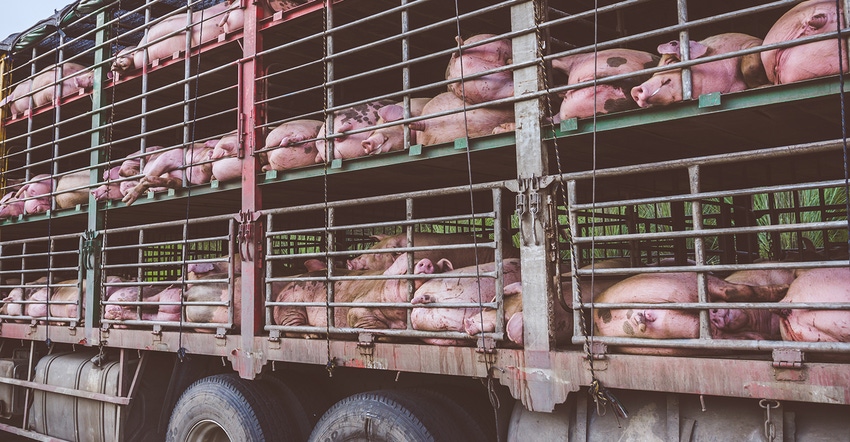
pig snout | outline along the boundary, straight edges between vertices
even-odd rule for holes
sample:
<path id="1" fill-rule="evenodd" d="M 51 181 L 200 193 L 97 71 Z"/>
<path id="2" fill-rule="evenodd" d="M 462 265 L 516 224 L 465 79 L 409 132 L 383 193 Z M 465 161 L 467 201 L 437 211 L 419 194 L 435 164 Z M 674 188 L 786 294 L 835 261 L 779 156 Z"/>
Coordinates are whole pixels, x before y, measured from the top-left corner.
<path id="1" fill-rule="evenodd" d="M 423 294 L 425 295 L 415 295 L 411 301 L 411 304 L 427 304 L 432 303 L 437 301 L 432 295 L 428 294 Z"/>
<path id="2" fill-rule="evenodd" d="M 659 80 L 654 77 L 646 82 L 631 89 L 631 95 L 634 100 L 640 107 L 645 108 L 657 104 L 666 104 L 673 101 L 670 93 L 663 93 L 666 89 L 671 87 L 672 80 L 669 78 Z"/>
<path id="3" fill-rule="evenodd" d="M 428 258 L 424 258 L 419 260 L 415 266 L 414 270 L 414 274 L 431 274 L 435 273 L 435 267 L 432 261 Z"/>
<path id="4" fill-rule="evenodd" d="M 361 142 L 363 149 L 366 154 L 373 154 L 380 153 L 382 147 L 387 140 L 387 137 L 381 133 L 375 132 L 369 137 Z"/>

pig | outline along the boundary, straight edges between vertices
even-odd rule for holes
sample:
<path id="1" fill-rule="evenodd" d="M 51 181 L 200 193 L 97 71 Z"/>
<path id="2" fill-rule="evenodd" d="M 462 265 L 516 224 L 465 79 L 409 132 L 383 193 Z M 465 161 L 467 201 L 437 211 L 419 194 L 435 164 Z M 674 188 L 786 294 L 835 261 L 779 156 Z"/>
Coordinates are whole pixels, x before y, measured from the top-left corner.
<path id="1" fill-rule="evenodd" d="M 510 39 L 501 39 L 481 45 L 469 48 L 463 48 L 458 52 L 453 53 L 446 71 L 446 79 L 450 80 L 473 76 L 475 74 L 504 67 L 512 63 L 512 45 Z M 460 99 L 472 104 L 477 104 L 513 96 L 513 73 L 509 70 L 504 70 L 479 77 L 449 84 L 447 89 Z M 468 45 L 495 37 L 495 34 L 479 34 L 471 37 L 464 41 L 461 37 L 455 37 L 459 46 Z"/>
<path id="2" fill-rule="evenodd" d="M 572 85 L 592 81 L 595 75 L 599 79 L 638 71 L 656 66 L 660 58 L 650 53 L 636 50 L 618 48 L 598 51 L 598 54 L 590 53 L 578 54 L 552 59 L 552 67 L 568 76 L 568 84 Z M 572 118 L 585 118 L 597 114 L 603 114 L 638 108 L 631 95 L 631 89 L 647 80 L 650 75 L 637 75 L 614 82 L 599 84 L 595 87 L 591 86 L 565 91 L 557 120 L 566 120 Z"/>
<path id="3" fill-rule="evenodd" d="M 413 255 L 415 260 L 427 258 L 436 263 L 441 259 L 446 259 L 456 266 L 464 267 L 486 262 L 493 261 L 495 250 L 490 248 L 480 248 L 475 254 L 471 248 L 415 251 Z M 365 253 L 346 261 L 347 270 L 384 270 L 390 267 L 401 254 L 405 256 L 406 252 L 398 253 L 389 250 L 385 253 Z M 413 246 L 420 247 L 461 244 L 473 244 L 474 238 L 464 234 L 445 234 L 425 232 L 413 232 Z M 409 246 L 406 233 L 392 235 L 372 235 L 377 241 L 369 250 L 391 249 Z M 507 246 L 503 251 L 503 257 L 518 257 L 518 250 L 511 246 Z M 483 238 L 479 239 L 478 243 L 484 242 Z M 479 257 L 476 264 L 476 253 Z"/>
<path id="4" fill-rule="evenodd" d="M 122 199 L 124 195 L 120 192 L 120 182 L 112 182 L 121 179 L 120 173 L 121 167 L 120 165 L 111 168 L 103 173 L 104 184 L 92 190 L 91 193 L 94 197 L 96 201 L 114 200 L 118 200 Z"/>
<path id="5" fill-rule="evenodd" d="M 263 171 L 278 170 L 278 171 L 316 164 L 319 153 L 316 139 L 323 124 L 321 121 L 304 119 L 284 123 L 271 131 L 266 137 L 264 149 L 272 149 L 267 154 L 267 163 L 262 169 Z"/>
<path id="6" fill-rule="evenodd" d="M 43 301 L 38 303 L 28 304 L 26 308 L 26 315 L 35 318 L 39 318 L 48 316 L 48 294 L 49 292 L 49 316 L 55 318 L 70 318 L 74 319 L 78 317 L 82 318 L 84 314 L 84 304 L 80 302 L 78 284 L 78 280 L 75 279 L 71 280 L 65 280 L 50 286 L 50 291 L 46 286 L 39 289 L 31 294 L 30 301 Z M 109 297 L 118 287 L 113 286 L 107 286 L 105 297 Z M 108 276 L 106 281 L 110 283 L 121 282 L 121 278 L 114 276 Z M 86 285 L 85 279 L 82 282 L 82 289 L 85 293 Z"/>
<path id="7" fill-rule="evenodd" d="M 144 166 L 144 175 L 137 185 L 126 192 L 122 201 L 129 205 L 136 201 L 144 192 L 151 188 L 155 191 L 166 188 L 180 188 L 183 184 L 183 174 L 181 170 L 186 164 L 185 173 L 189 183 L 194 185 L 208 183 L 212 176 L 212 168 L 209 160 L 213 147 L 211 142 L 205 143 L 195 143 L 185 151 L 180 148 L 156 150 L 150 157 L 149 161 Z"/>
<path id="8" fill-rule="evenodd" d="M 404 130 L 403 125 L 399 125 L 391 126 L 378 129 L 369 133 L 366 139 L 360 142 L 366 154 L 370 155 L 405 149 L 404 140 Z M 377 125 L 398 121 L 404 118 L 404 103 L 402 102 L 396 104 L 383 107 L 378 110 L 379 119 Z M 410 117 L 416 117 L 421 115 L 424 107 L 431 99 L 426 98 L 412 98 L 410 101 Z M 416 144 L 416 131 L 410 130 L 410 144 Z"/>
<path id="9" fill-rule="evenodd" d="M 839 73 L 838 56 L 837 50 L 838 44 L 834 38 L 786 48 L 765 51 L 761 53 L 761 59 L 769 81 L 775 84 L 783 84 L 835 74 Z M 836 2 L 832 0 L 808 0 L 796 5 L 777 20 L 765 36 L 764 45 L 793 40 L 802 37 L 837 31 L 837 24 L 844 25 L 843 10 L 836 10 Z M 846 41 L 841 39 L 841 55 L 842 65 L 840 69 L 847 73 L 848 67 Z"/>
<path id="10" fill-rule="evenodd" d="M 90 172 L 86 170 L 76 172 L 63 175 L 58 178 L 55 193 L 55 200 L 57 209 L 62 209 L 74 207 L 79 204 L 84 204 L 88 203 L 89 191 L 87 187 L 90 182 Z"/>
<path id="11" fill-rule="evenodd" d="M 0 106 L 11 103 L 10 109 L 13 114 L 22 113 L 30 109 L 30 93 L 32 93 L 32 106 L 39 107 L 51 103 L 57 98 L 77 93 L 81 89 L 92 87 L 93 75 L 92 70 L 86 71 L 86 67 L 76 63 L 67 62 L 62 65 L 62 72 L 60 76 L 56 65 L 45 68 L 33 77 L 32 81 L 24 81 L 17 86 L 8 97 L 0 101 Z"/>
<path id="12" fill-rule="evenodd" d="M 25 202 L 22 200 L 17 198 L 16 195 L 17 191 L 9 192 L 0 199 L 0 219 L 4 219 L 12 217 L 16 217 L 24 213 Z"/>
<path id="13" fill-rule="evenodd" d="M 422 132 L 416 134 L 416 142 L 423 145 L 430 145 L 454 141 L 459 138 L 472 138 L 491 134 L 498 126 L 514 121 L 513 106 L 505 107 L 485 107 L 417 121 L 410 124 L 410 129 Z M 453 110 L 461 111 L 464 107 L 464 102 L 452 93 L 446 92 L 436 96 L 425 105 L 422 111 L 422 116 Z"/>
<path id="14" fill-rule="evenodd" d="M 140 291 L 142 296 L 141 301 L 151 304 L 141 306 L 141 320 L 150 321 L 172 321 L 176 322 L 180 320 L 180 305 L 156 305 L 157 302 L 179 302 L 181 291 L 179 287 L 170 286 L 166 287 L 160 286 L 125 286 L 116 289 L 109 294 L 108 302 L 138 302 Z M 105 304 L 103 310 L 103 318 L 109 320 L 123 321 L 130 320 L 139 320 L 138 306 L 127 305 Z M 125 325 L 115 324 L 114 328 L 125 328 Z"/>
<path id="15" fill-rule="evenodd" d="M 155 313 L 151 313 L 147 315 L 143 314 L 142 320 L 173 322 L 179 322 L 181 319 L 181 306 L 174 303 L 180 303 L 183 292 L 180 287 L 170 286 L 149 297 L 145 297 L 144 301 L 152 303 L 170 303 L 166 305 L 158 305 Z"/>
<path id="16" fill-rule="evenodd" d="M 242 174 L 242 164 L 241 159 L 237 158 L 239 146 L 236 131 L 232 131 L 218 140 L 213 140 L 206 142 L 213 146 L 210 157 L 213 161 L 211 168 L 212 179 L 220 181 L 227 181 L 233 179 L 240 178 Z"/>
<path id="17" fill-rule="evenodd" d="M 379 120 L 378 110 L 382 107 L 396 103 L 390 100 L 380 100 L 361 104 L 335 112 L 333 129 L 336 134 L 374 126 Z M 333 159 L 346 159 L 359 157 L 365 155 L 361 142 L 368 137 L 369 132 L 363 132 L 341 136 L 333 139 Z M 320 129 L 317 136 L 316 147 L 318 151 L 316 158 L 317 163 L 325 162 L 330 158 L 327 151 L 329 145 L 324 138 L 327 134 L 325 124 Z"/>
<path id="18" fill-rule="evenodd" d="M 408 301 L 408 287 L 407 280 L 397 279 L 375 280 L 356 279 L 336 281 L 334 286 L 335 302 L 385 302 L 402 303 Z M 402 308 L 389 308 L 335 307 L 334 312 L 334 326 L 339 327 L 351 327 L 375 329 L 402 329 L 406 327 L 406 310 Z M 287 326 L 306 326 L 327 327 L 327 313 L 325 307 L 275 306 L 274 311 L 275 324 Z M 276 302 L 325 302 L 327 286 L 324 281 L 295 281 L 285 283 L 275 288 Z M 370 275 L 401 275 L 407 273 L 407 255 L 401 255 L 386 271 L 335 269 L 335 275 L 357 276 Z M 414 275 L 431 274 L 446 269 L 446 262 L 433 263 L 430 259 L 421 259 L 414 265 Z M 299 276 L 306 277 L 321 277 L 326 275 L 326 270 L 315 270 Z M 423 281 L 415 279 L 415 287 L 421 286 Z"/>
<path id="19" fill-rule="evenodd" d="M 17 303 L 21 301 L 31 300 L 32 294 L 39 290 L 47 283 L 47 277 L 40 277 L 37 280 L 27 283 L 22 287 L 17 287 L 11 290 L 8 296 L 1 300 L 4 304 L 5 314 L 12 316 L 23 316 L 27 304 Z"/>
<path id="20" fill-rule="evenodd" d="M 691 66 L 692 86 L 692 96 L 697 97 L 704 94 L 716 92 L 725 93 L 735 92 L 768 84 L 759 53 L 755 53 Z M 657 73 L 644 83 L 631 89 L 631 96 L 640 107 L 649 107 L 655 105 L 666 105 L 683 100 L 681 68 Z M 762 39 L 740 33 L 726 33 L 709 37 L 701 41 L 689 41 L 689 57 L 693 59 L 727 53 L 761 45 Z M 680 62 L 682 58 L 678 40 L 658 45 L 658 51 L 661 55 L 659 66 Z"/>
<path id="21" fill-rule="evenodd" d="M 612 336 L 636 338 L 669 339 L 697 338 L 699 331 L 699 313 L 695 310 L 643 309 L 619 309 L 597 308 L 593 320 L 596 333 L 602 336 Z M 657 274 L 638 274 L 625 279 L 603 292 L 596 301 L 600 303 L 649 303 L 653 304 L 698 302 L 697 274 L 693 272 L 678 272 Z M 788 289 L 788 284 L 760 286 L 732 283 L 710 275 L 706 275 L 709 301 L 745 302 L 778 301 Z M 642 352 L 659 353 L 669 353 L 669 350 L 637 350 Z"/>
<path id="22" fill-rule="evenodd" d="M 850 310 L 808 310 L 787 308 L 780 310 L 780 330 L 783 341 L 826 342 L 850 342 Z M 812 269 L 799 272 L 797 277 L 790 286 L 786 295 L 780 302 L 788 303 L 790 308 L 795 303 L 850 303 L 850 269 L 846 267 Z"/>
<path id="23" fill-rule="evenodd" d="M 29 214 L 34 214 L 46 212 L 51 209 L 51 201 L 50 196 L 53 186 L 53 180 L 51 176 L 47 174 L 39 174 L 34 177 L 17 192 L 15 198 L 24 200 L 24 213 Z"/>
<path id="24" fill-rule="evenodd" d="M 205 262 L 187 262 L 186 268 L 187 280 L 200 279 L 208 275 L 215 274 L 228 274 L 230 269 L 230 260 L 225 261 Z M 234 273 L 237 274 L 241 273 L 241 260 L 236 258 L 234 268 Z"/>
<path id="25" fill-rule="evenodd" d="M 779 316 L 767 309 L 735 309 L 713 308 L 708 311 L 712 327 L 712 336 L 716 339 L 742 339 L 775 340 L 780 339 Z M 795 269 L 772 269 L 768 270 L 756 269 L 738 271 L 726 277 L 724 281 L 755 286 L 790 285 L 795 278 Z"/>
<path id="26" fill-rule="evenodd" d="M 444 277 L 428 280 L 417 289 L 411 302 L 414 306 L 435 303 L 462 303 L 489 302 L 494 298 L 496 290 L 495 279 L 488 277 L 474 277 L 478 273 L 495 272 L 495 263 L 491 262 L 475 266 L 459 268 L 443 273 Z M 480 322 L 481 308 L 436 308 L 414 307 L 410 314 L 412 328 L 416 330 L 435 331 L 478 332 L 480 328 L 486 329 L 495 324 L 494 316 L 482 327 Z M 502 261 L 503 282 L 506 286 L 520 281 L 521 264 L 519 259 L 508 258 Z M 464 340 L 435 338 L 422 338 L 424 342 L 437 345 L 451 345 L 464 344 Z M 474 276 L 462 278 L 455 277 L 462 274 Z"/>
<path id="27" fill-rule="evenodd" d="M 182 31 L 186 28 L 187 18 L 187 12 L 170 16 L 150 27 L 147 34 L 137 45 L 125 48 L 118 52 L 112 66 L 112 71 L 119 73 L 125 73 L 142 67 L 144 63 L 146 50 L 148 62 L 172 56 L 176 53 L 186 50 L 186 37 Z M 195 46 L 217 39 L 222 33 L 226 34 L 244 26 L 244 12 L 239 1 L 227 0 L 226 1 L 192 13 L 191 45 Z"/>
<path id="28" fill-rule="evenodd" d="M 228 279 L 228 273 L 221 274 L 209 273 L 198 279 L 199 283 L 191 284 L 185 292 L 185 299 L 189 302 L 225 302 L 228 306 L 213 306 L 191 305 L 185 306 L 185 317 L 187 322 L 196 323 L 220 323 L 224 324 L 229 322 L 229 311 L 233 308 L 233 326 L 238 329 L 241 324 L 241 276 L 235 276 L 231 284 L 220 282 L 206 283 L 202 281 L 212 279 Z M 233 300 L 230 299 L 229 290 L 233 286 Z M 198 331 L 212 332 L 208 329 L 198 329 Z"/>

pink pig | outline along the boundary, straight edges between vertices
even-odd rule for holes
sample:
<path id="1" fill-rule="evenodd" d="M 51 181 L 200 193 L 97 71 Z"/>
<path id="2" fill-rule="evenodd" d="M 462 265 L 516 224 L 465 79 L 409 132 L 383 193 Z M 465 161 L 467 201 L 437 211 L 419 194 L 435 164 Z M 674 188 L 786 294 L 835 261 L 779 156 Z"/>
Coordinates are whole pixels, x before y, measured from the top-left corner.
<path id="1" fill-rule="evenodd" d="M 453 53 L 446 71 L 446 80 L 465 78 L 463 82 L 450 83 L 448 90 L 471 105 L 513 96 L 513 73 L 509 70 L 505 70 L 470 79 L 466 78 L 478 73 L 496 69 L 509 65 L 512 61 L 512 47 L 510 39 L 501 39 L 482 45 L 469 48 L 462 48 L 460 53 Z M 468 45 L 495 37 L 495 34 L 479 34 L 464 40 L 459 37 L 455 37 L 459 45 Z"/>
<path id="2" fill-rule="evenodd" d="M 761 57 L 768 79 L 775 84 L 782 84 L 839 73 L 837 43 L 833 38 L 781 49 L 776 49 L 762 52 Z M 844 24 L 843 11 L 836 11 L 836 2 L 832 0 L 809 0 L 798 4 L 780 17 L 764 37 L 764 45 L 792 40 L 803 37 L 837 31 L 837 23 Z M 847 73 L 848 67 L 846 41 L 842 40 L 841 47 L 843 64 L 841 69 Z"/>
<path id="3" fill-rule="evenodd" d="M 692 96 L 697 97 L 704 94 L 713 92 L 728 93 L 768 84 L 760 57 L 757 53 L 695 65 L 690 68 L 692 77 Z M 657 73 L 642 84 L 633 88 L 631 94 L 636 103 L 643 108 L 655 105 L 665 105 L 683 100 L 681 69 Z M 713 36 L 700 41 L 690 41 L 689 58 L 694 59 L 741 50 L 760 45 L 762 39 L 739 33 L 728 33 Z M 658 52 L 662 55 L 659 66 L 664 66 L 681 61 L 681 53 L 678 41 L 672 41 L 658 46 Z"/>

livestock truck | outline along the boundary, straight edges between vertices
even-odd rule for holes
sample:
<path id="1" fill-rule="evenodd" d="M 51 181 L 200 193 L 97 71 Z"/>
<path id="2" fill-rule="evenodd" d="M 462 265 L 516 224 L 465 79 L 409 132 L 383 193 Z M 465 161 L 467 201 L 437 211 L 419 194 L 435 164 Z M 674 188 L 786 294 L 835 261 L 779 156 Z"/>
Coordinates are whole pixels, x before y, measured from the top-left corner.
<path id="1" fill-rule="evenodd" d="M 39 440 L 451 440 L 730 440 L 769 441 L 850 440 L 850 297 L 848 293 L 848 169 L 845 97 L 847 26 L 844 1 L 690 0 L 567 1 L 327 0 L 71 0 L 66 7 L 2 42 L 2 195 L 0 206 L 0 431 Z"/>

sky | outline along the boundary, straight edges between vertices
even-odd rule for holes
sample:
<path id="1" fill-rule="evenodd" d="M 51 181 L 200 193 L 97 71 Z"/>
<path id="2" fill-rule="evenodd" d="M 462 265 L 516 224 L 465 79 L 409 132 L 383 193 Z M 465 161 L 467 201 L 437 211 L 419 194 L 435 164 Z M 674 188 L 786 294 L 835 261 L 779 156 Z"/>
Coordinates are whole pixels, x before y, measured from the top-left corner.
<path id="1" fill-rule="evenodd" d="M 12 33 L 21 32 L 29 28 L 34 25 L 39 21 L 52 15 L 54 11 L 74 2 L 74 0 L 0 0 L 2 2 L 3 10 L 0 14 L 0 42 Z"/>

